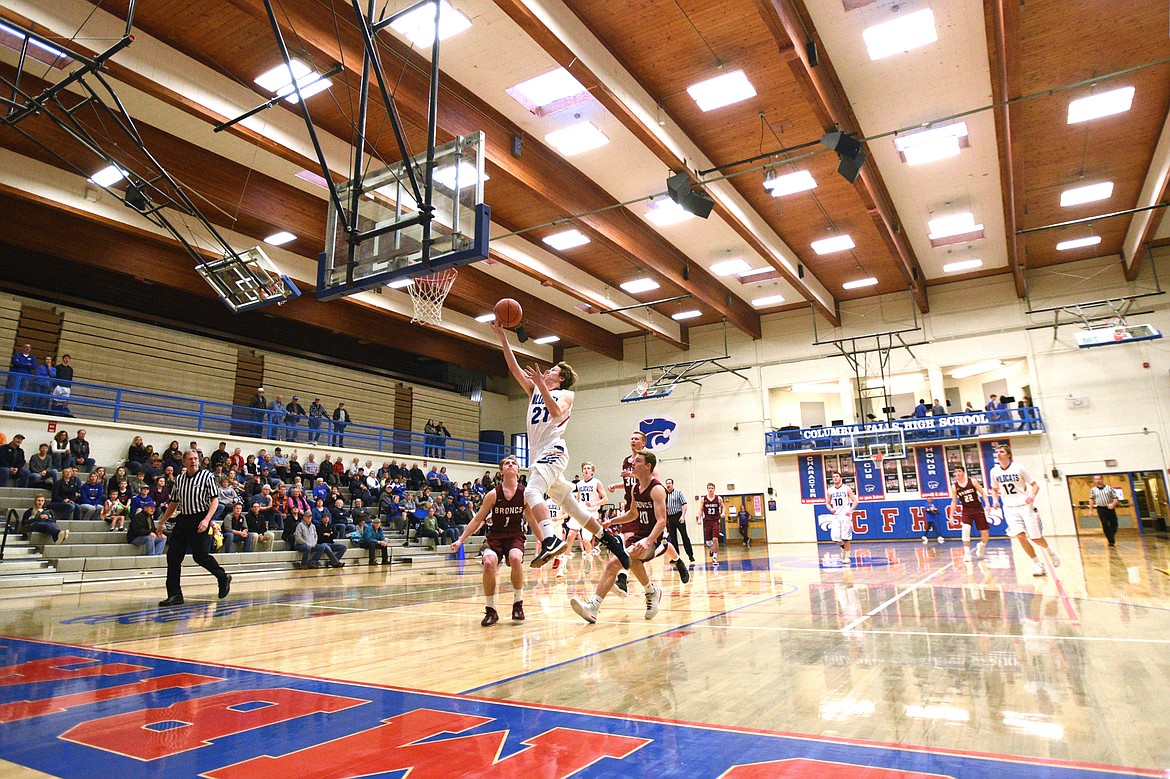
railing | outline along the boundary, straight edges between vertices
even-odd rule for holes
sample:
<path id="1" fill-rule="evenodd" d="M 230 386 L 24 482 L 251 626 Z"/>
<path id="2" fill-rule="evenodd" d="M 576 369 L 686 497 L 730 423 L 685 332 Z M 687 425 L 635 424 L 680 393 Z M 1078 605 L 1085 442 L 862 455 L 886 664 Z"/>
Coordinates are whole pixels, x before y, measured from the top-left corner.
<path id="1" fill-rule="evenodd" d="M 304 417 L 294 426 L 266 410 L 145 391 L 75 381 L 67 382 L 69 395 L 54 394 L 55 386 L 61 383 L 49 378 L 0 371 L 2 409 L 60 417 L 79 417 L 131 425 L 138 424 L 186 429 L 205 434 L 249 437 L 274 442 L 291 442 L 323 448 L 357 448 L 416 458 L 433 458 L 495 463 L 508 454 L 516 454 L 512 447 L 467 439 L 442 437 L 411 431 L 354 423 L 339 427 L 330 419 L 321 418 L 317 429 L 309 427 L 310 419 Z"/>
<path id="2" fill-rule="evenodd" d="M 6 515 L 2 539 L 0 539 L 0 563 L 4 560 L 7 539 L 10 531 L 15 530 L 19 530 L 19 526 L 21 519 L 20 513 L 14 508 L 9 508 Z"/>
<path id="3" fill-rule="evenodd" d="M 864 426 L 857 424 L 799 429 L 795 428 L 772 431 L 765 434 L 766 453 L 771 454 L 817 450 L 850 449 L 855 433 L 880 431 L 886 429 L 902 429 L 907 443 L 973 438 L 1022 432 L 1027 433 L 1044 432 L 1045 428 L 1038 408 L 1027 407 L 988 411 L 980 411 L 942 416 L 891 420 L 887 422 L 869 422 Z"/>

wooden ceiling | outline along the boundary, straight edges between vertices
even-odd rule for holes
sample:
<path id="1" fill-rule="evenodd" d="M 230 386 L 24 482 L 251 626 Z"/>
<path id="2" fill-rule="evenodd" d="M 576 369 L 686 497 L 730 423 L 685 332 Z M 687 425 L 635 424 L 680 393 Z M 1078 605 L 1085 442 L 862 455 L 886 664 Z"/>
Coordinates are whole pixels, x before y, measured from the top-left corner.
<path id="1" fill-rule="evenodd" d="M 531 336 L 559 335 L 558 347 L 581 346 L 620 360 L 623 337 L 641 332 L 638 315 L 597 313 L 599 293 L 618 305 L 691 295 L 690 301 L 658 305 L 653 335 L 686 349 L 687 329 L 667 317 L 690 307 L 702 313 L 689 326 L 720 322 L 759 338 L 761 314 L 802 306 L 839 325 L 838 302 L 881 294 L 911 294 L 920 311 L 929 311 L 928 285 L 990 273 L 1014 273 L 1021 293 L 1028 268 L 1120 253 L 1132 220 L 1128 215 L 1072 227 L 1019 233 L 1063 221 L 1135 208 L 1145 191 L 1166 189 L 1158 149 L 1170 108 L 1170 66 L 1139 67 L 1169 56 L 1167 8 L 1162 0 L 1127 2 L 1124 24 L 1099 25 L 1100 3 L 1092 0 L 1024 4 L 1001 0 L 934 0 L 930 4 L 941 30 L 965 13 L 985 20 L 982 33 L 928 47 L 869 63 L 859 31 L 891 11 L 881 4 L 824 0 L 452 0 L 471 20 L 472 28 L 443 43 L 439 141 L 482 129 L 487 137 L 486 194 L 497 233 L 518 233 L 509 244 L 541 260 L 540 271 L 502 254 L 463 273 L 446 306 L 469 321 L 505 294 L 521 300 Z M 207 217 L 246 247 L 281 229 L 297 235 L 286 256 L 312 262 L 324 243 L 325 193 L 290 176 L 299 167 L 320 172 L 305 143 L 283 140 L 252 121 L 216 136 L 212 125 L 265 99 L 252 80 L 279 62 L 275 42 L 259 0 L 138 0 L 133 27 L 144 39 L 111 61 L 110 77 L 136 90 L 140 128 L 149 148 L 176 178 L 196 192 Z M 907 168 L 874 140 L 861 178 L 853 185 L 836 174 L 836 157 L 816 146 L 792 155 L 782 150 L 814 141 L 834 127 L 869 136 L 953 114 L 1129 69 L 1128 75 L 1028 99 L 995 110 L 995 137 L 971 137 L 971 145 L 998 149 L 998 167 L 979 166 L 970 153 L 919 168 Z M 280 0 L 277 13 L 292 53 L 322 70 L 339 63 L 344 68 L 329 91 L 307 102 L 332 154 L 340 148 L 339 178 L 353 134 L 361 46 L 349 3 Z M 974 179 L 998 181 L 999 203 L 982 206 L 1004 212 L 1004 230 L 965 247 L 968 254 L 1007 257 L 968 274 L 948 274 L 924 235 L 923 190 L 949 201 Z M 126 14 L 127 0 L 61 0 L 50 10 L 31 0 L 4 0 L 0 15 L 92 52 Z M 378 42 L 411 147 L 425 148 L 426 58 L 396 34 L 384 32 Z M 659 229 L 645 219 L 646 203 L 625 201 L 662 192 L 667 174 L 681 169 L 703 183 L 718 203 L 712 218 Z M 492 337 L 410 326 L 400 315 L 342 300 L 391 332 L 426 332 L 426 338 L 394 338 L 397 348 L 438 351 L 454 363 L 465 348 L 482 370 L 502 373 L 502 362 L 483 358 Z M 590 91 L 586 103 L 544 116 L 533 116 L 496 86 L 546 73 L 560 64 Z M 1070 126 L 1065 120 L 1069 100 L 1120 86 L 1136 87 L 1133 108 L 1126 114 Z M 757 96 L 704 113 L 686 91 L 698 81 L 743 69 Z M 777 199 L 764 189 L 761 168 L 717 183 L 703 168 L 737 172 L 763 163 L 811 172 L 818 185 L 811 191 Z M 611 144 L 576 157 L 562 157 L 542 137 L 581 118 L 590 119 L 610 136 Z M 80 258 L 94 231 L 136 230 L 130 213 L 122 225 L 33 197 L 22 205 L 69 217 L 77 247 L 60 256 Z M 12 131 L 2 131 L 0 148 L 60 170 L 89 165 L 80 150 L 52 156 Z M 369 130 L 375 152 L 386 161 L 399 157 L 379 97 L 373 94 Z M 1110 200 L 1062 209 L 1059 193 L 1077 183 L 1115 182 Z M 711 266 L 730 257 L 776 271 L 759 284 L 715 275 Z M 590 237 L 589 245 L 554 251 L 541 240 L 570 224 Z M 810 244 L 839 233 L 853 237 L 855 249 L 819 257 Z M 284 103 L 268 112 L 274 124 L 297 131 L 296 108 Z M 651 293 L 629 296 L 619 284 L 645 275 L 661 285 Z M 23 231 L 10 231 L 3 242 L 43 252 L 52 249 Z M 1057 241 L 1099 234 L 1100 246 L 1058 253 Z M 915 112 L 915 88 L 935 96 L 931 116 Z M 28 129 L 59 142 L 48 123 L 38 120 Z M 193 271 L 174 287 L 193 293 L 199 283 Z M 150 68 L 131 57 L 136 47 L 153 51 Z M 844 282 L 874 276 L 875 286 L 846 290 Z M 784 301 L 757 308 L 752 300 L 777 293 Z M 523 138 L 523 154 L 512 155 L 513 137 Z M 41 68 L 47 84 L 62 73 Z M 212 106 L 201 91 L 224 96 Z M 768 153 L 754 164 L 730 164 Z"/>

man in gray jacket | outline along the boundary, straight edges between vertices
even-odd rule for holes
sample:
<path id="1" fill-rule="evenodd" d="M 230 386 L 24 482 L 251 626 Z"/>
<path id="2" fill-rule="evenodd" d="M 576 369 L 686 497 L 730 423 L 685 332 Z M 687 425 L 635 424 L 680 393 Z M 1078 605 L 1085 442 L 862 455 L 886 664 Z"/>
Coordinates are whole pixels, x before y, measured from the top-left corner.
<path id="1" fill-rule="evenodd" d="M 318 543 L 317 531 L 312 522 L 312 517 L 310 513 L 305 513 L 294 531 L 294 548 L 303 554 L 300 562 L 293 564 L 297 568 L 309 568 L 314 569 L 319 567 L 318 561 L 323 554 L 327 555 L 333 564 L 339 563 L 337 557 L 329 545 Z"/>

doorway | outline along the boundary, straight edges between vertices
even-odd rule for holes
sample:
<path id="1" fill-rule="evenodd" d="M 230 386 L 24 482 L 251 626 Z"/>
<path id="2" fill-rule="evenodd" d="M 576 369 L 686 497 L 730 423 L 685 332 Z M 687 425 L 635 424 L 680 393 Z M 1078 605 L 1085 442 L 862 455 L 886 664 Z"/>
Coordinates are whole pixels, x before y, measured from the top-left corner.
<path id="1" fill-rule="evenodd" d="M 1102 473 L 1105 483 L 1114 488 L 1121 497 L 1116 508 L 1118 520 L 1119 533 L 1165 528 L 1166 519 L 1169 514 L 1164 476 L 1161 471 L 1125 473 Z M 1069 476 L 1067 481 L 1078 535 L 1103 535 L 1099 518 L 1090 501 L 1093 475 Z"/>
<path id="2" fill-rule="evenodd" d="M 739 515 L 745 511 L 750 511 L 751 519 L 748 526 L 748 536 L 753 545 L 761 544 L 767 544 L 766 521 L 764 511 L 764 495 L 760 494 L 721 495 L 724 502 L 725 537 L 727 545 L 742 544 L 739 526 Z"/>

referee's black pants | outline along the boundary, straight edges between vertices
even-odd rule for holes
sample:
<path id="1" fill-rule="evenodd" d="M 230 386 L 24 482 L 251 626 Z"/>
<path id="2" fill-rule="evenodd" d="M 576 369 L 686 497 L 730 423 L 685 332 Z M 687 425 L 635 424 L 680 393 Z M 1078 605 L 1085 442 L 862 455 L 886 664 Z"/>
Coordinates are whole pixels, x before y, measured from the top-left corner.
<path id="1" fill-rule="evenodd" d="M 1097 510 L 1104 533 L 1110 546 L 1115 545 L 1115 538 L 1118 528 L 1118 518 L 1115 510 L 1100 505 Z"/>
<path id="2" fill-rule="evenodd" d="M 198 526 L 207 513 L 203 512 L 194 514 L 176 514 L 174 529 L 168 537 L 167 550 L 167 566 L 166 589 L 169 597 L 182 595 L 180 579 L 183 562 L 189 551 L 195 561 L 216 577 L 217 581 L 222 583 L 226 573 L 208 551 L 208 533 L 198 533 Z"/>
<path id="3" fill-rule="evenodd" d="M 668 514 L 668 538 L 671 544 L 675 547 L 676 551 L 680 550 L 679 543 L 679 534 L 681 536 L 687 556 L 692 564 L 695 560 L 691 543 L 685 523 L 681 520 L 682 512 L 674 514 Z"/>

